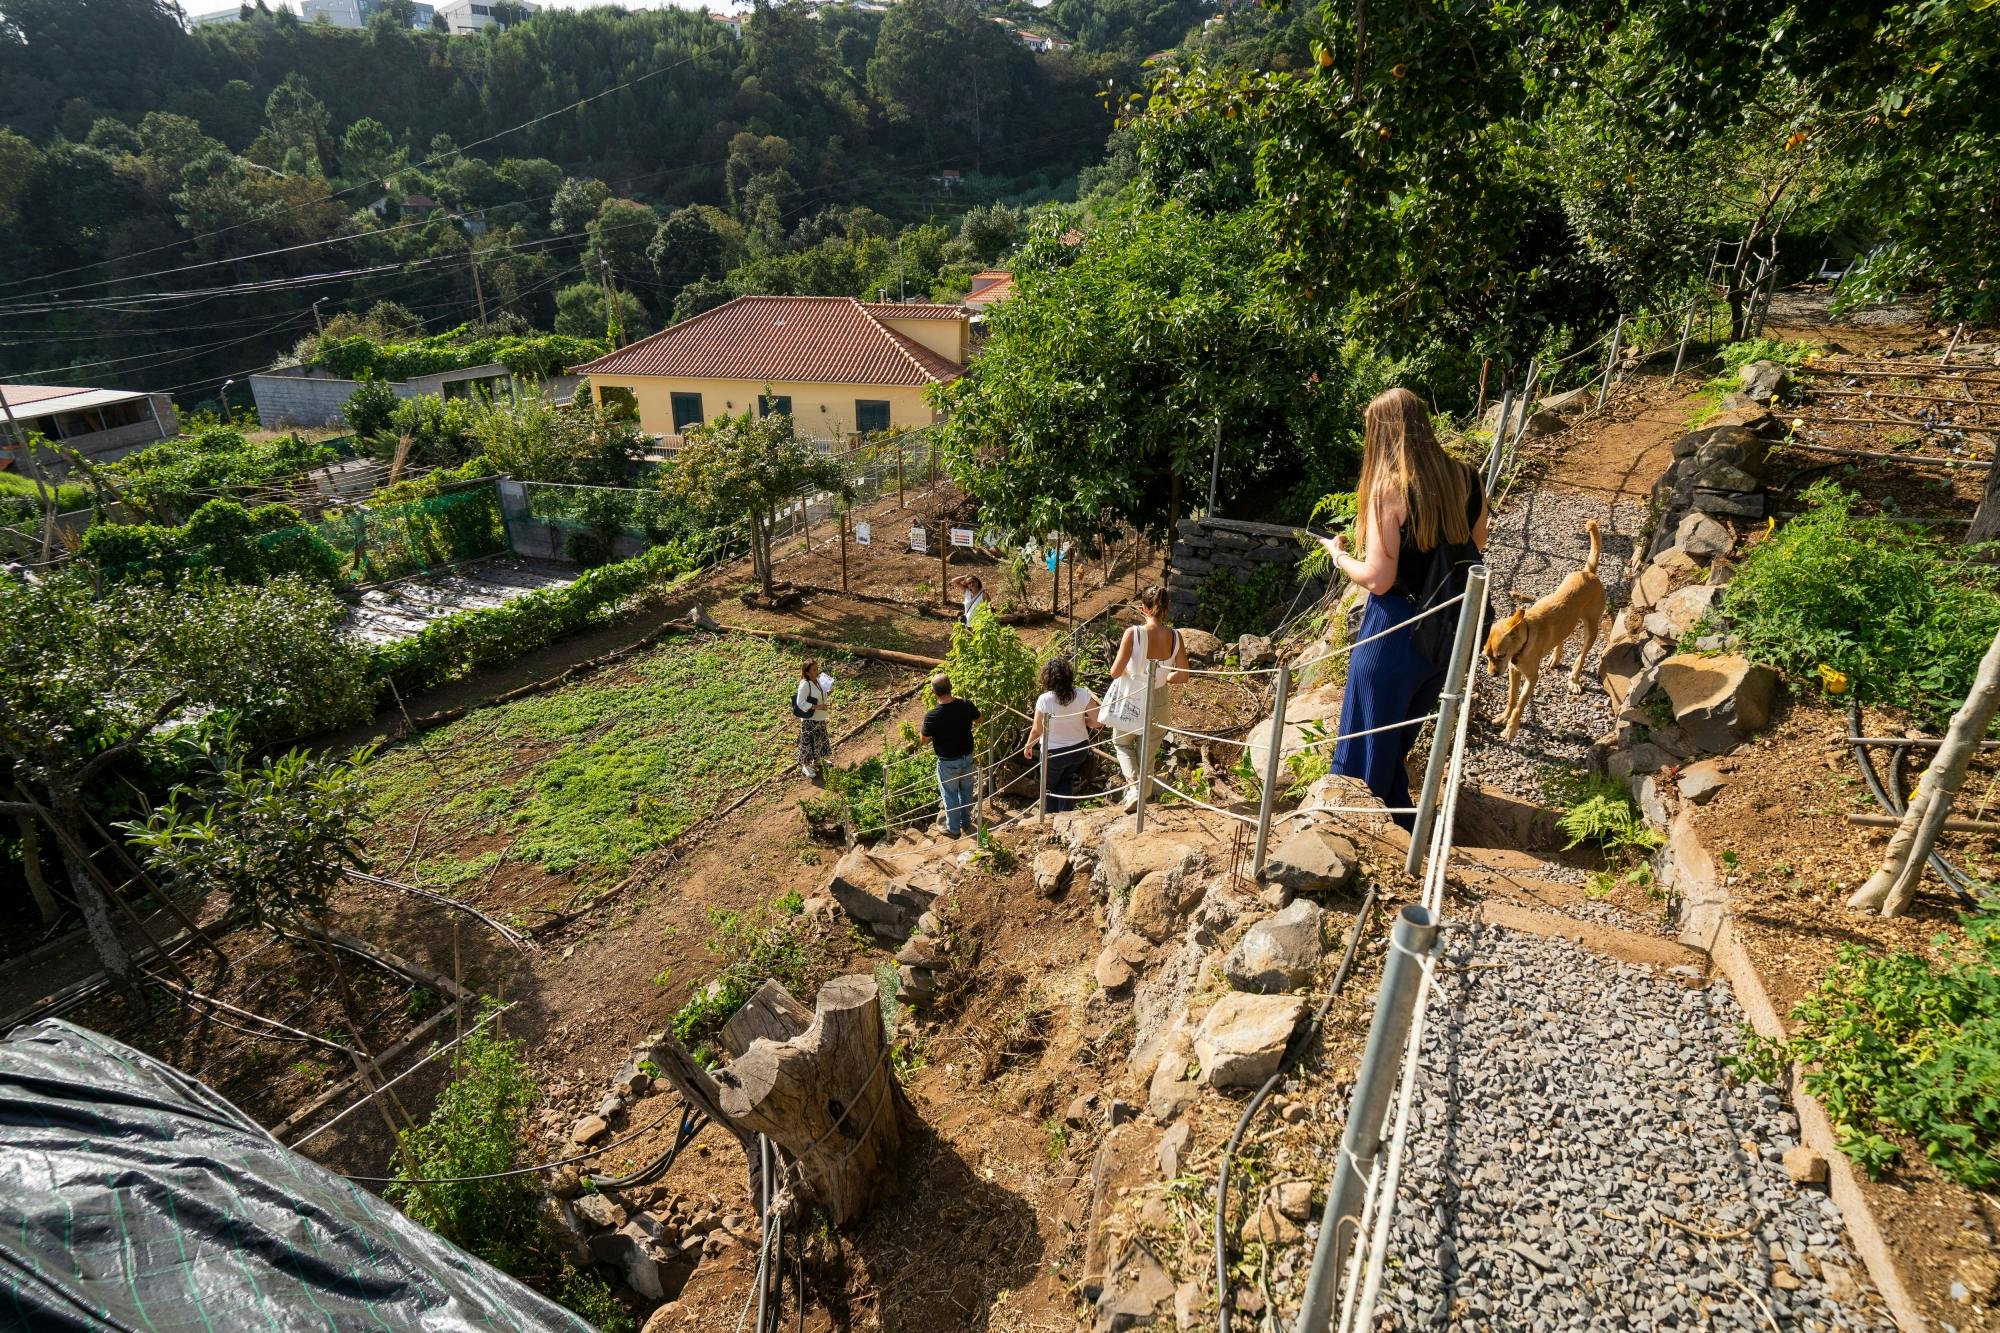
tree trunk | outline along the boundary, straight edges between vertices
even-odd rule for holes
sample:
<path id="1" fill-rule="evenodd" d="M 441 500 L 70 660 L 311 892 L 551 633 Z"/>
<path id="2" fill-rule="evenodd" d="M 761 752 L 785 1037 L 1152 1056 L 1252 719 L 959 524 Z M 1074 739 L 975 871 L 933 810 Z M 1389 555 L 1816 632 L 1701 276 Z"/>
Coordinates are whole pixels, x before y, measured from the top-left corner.
<path id="1" fill-rule="evenodd" d="M 753 1041 L 745 1053 L 715 1074 L 720 1109 L 739 1131 L 762 1132 L 796 1164 L 802 1191 L 825 1210 L 834 1226 L 847 1222 L 895 1185 L 901 1136 L 902 1099 L 881 1018 L 878 985 L 871 975 L 838 976 L 821 987 L 812 1024 L 783 1042 L 764 1037 Z M 799 1008 L 785 995 L 762 1021 L 782 1023 Z"/>
<path id="2" fill-rule="evenodd" d="M 44 924 L 52 924 L 60 918 L 60 909 L 47 884 L 40 852 L 40 837 L 38 825 L 31 816 L 17 815 L 21 839 L 24 873 L 31 895 Z"/>
<path id="3" fill-rule="evenodd" d="M 1885 852 L 1881 868 L 1848 901 L 1848 907 L 1860 910 L 1880 909 L 1882 916 L 1900 916 L 1912 901 L 1924 867 L 1967 772 L 1972 757 L 2000 707 L 2000 634 L 1996 634 L 1983 659 L 1968 698 L 1955 714 L 1942 745 L 1938 749 Z"/>
<path id="4" fill-rule="evenodd" d="M 1969 544 L 1982 544 L 2000 539 L 2000 433 L 1994 436 L 1993 466 L 1987 471 L 1983 494 L 1964 540 Z"/>
<path id="5" fill-rule="evenodd" d="M 112 918 L 111 904 L 91 868 L 81 860 L 67 839 L 60 839 L 62 860 L 94 951 L 108 978 L 135 1004 L 143 1004 L 144 997 L 138 972 Z M 49 804 L 54 814 L 69 829 L 81 829 L 84 823 L 80 800 L 70 793 L 53 792 Z"/>

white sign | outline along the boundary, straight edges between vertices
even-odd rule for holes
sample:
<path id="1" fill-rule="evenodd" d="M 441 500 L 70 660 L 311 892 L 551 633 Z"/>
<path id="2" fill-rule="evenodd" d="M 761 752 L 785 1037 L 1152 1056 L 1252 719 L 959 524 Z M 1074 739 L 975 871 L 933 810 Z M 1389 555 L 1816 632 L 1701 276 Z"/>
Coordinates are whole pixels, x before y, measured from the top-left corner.
<path id="1" fill-rule="evenodd" d="M 949 531 L 950 544 L 954 547 L 970 549 L 974 546 L 975 532 L 973 528 L 959 527 L 951 527 Z"/>
<path id="2" fill-rule="evenodd" d="M 855 524 L 854 533 L 854 539 L 857 544 L 864 547 L 870 546 L 872 541 L 872 534 L 870 524 L 863 522 Z"/>
<path id="3" fill-rule="evenodd" d="M 927 531 L 923 526 L 913 525 L 910 530 L 910 549 L 917 553 L 927 553 Z"/>

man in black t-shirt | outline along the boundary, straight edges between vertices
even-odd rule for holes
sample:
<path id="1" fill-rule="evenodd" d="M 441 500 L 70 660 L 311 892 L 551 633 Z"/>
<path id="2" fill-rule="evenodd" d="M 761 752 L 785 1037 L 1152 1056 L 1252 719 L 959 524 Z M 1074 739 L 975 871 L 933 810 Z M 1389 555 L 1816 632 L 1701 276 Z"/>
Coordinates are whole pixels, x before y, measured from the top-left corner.
<path id="1" fill-rule="evenodd" d="M 925 714 L 920 733 L 933 744 L 947 835 L 958 838 L 971 829 L 970 809 L 974 796 L 975 768 L 973 725 L 982 716 L 975 705 L 953 695 L 950 677 L 941 673 L 931 680 L 931 690 L 938 703 Z"/>

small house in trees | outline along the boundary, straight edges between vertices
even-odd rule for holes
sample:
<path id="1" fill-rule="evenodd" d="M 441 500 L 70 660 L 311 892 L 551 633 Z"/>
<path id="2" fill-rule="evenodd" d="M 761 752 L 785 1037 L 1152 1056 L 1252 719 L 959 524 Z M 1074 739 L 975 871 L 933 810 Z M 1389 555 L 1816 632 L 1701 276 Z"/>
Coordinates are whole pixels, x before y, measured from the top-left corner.
<path id="1" fill-rule="evenodd" d="M 745 295 L 573 369 L 588 379 L 594 397 L 605 406 L 622 405 L 635 413 L 642 429 L 674 448 L 689 429 L 715 419 L 750 411 L 790 414 L 799 434 L 832 443 L 854 434 L 928 426 L 935 418 L 924 391 L 962 374 L 970 351 L 970 310 L 958 304 L 864 302 L 850 297 Z"/>
<path id="2" fill-rule="evenodd" d="M 25 472 L 28 466 L 21 453 L 24 440 L 31 432 L 64 451 L 74 450 L 88 462 L 108 462 L 177 433 L 178 424 L 171 398 L 167 394 L 68 386 L 9 384 L 0 386 L 0 470 Z M 47 472 L 66 475 L 69 464 L 43 450 L 37 458 Z"/>
<path id="3" fill-rule="evenodd" d="M 975 311 L 983 311 L 1010 298 L 1013 293 L 1013 280 L 1010 272 L 1003 270 L 990 270 L 974 274 L 970 281 L 970 289 L 964 300 L 964 304 Z"/>

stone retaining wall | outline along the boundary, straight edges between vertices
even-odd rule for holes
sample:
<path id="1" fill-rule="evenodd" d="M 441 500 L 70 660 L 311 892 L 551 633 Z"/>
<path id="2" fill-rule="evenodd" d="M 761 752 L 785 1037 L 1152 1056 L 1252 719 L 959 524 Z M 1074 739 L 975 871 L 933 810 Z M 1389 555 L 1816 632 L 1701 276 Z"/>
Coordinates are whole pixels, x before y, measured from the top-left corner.
<path id="1" fill-rule="evenodd" d="M 1288 568 L 1283 590 L 1288 601 L 1299 585 L 1292 571 L 1305 553 L 1301 541 L 1303 530 L 1287 526 L 1216 518 L 1182 519 L 1177 526 L 1177 539 L 1173 545 L 1167 581 L 1172 614 L 1176 622 L 1195 624 L 1202 583 L 1218 568 L 1240 578 L 1249 578 L 1274 565 Z M 1313 600 L 1325 591 L 1325 580 L 1314 578 L 1305 597 Z"/>

